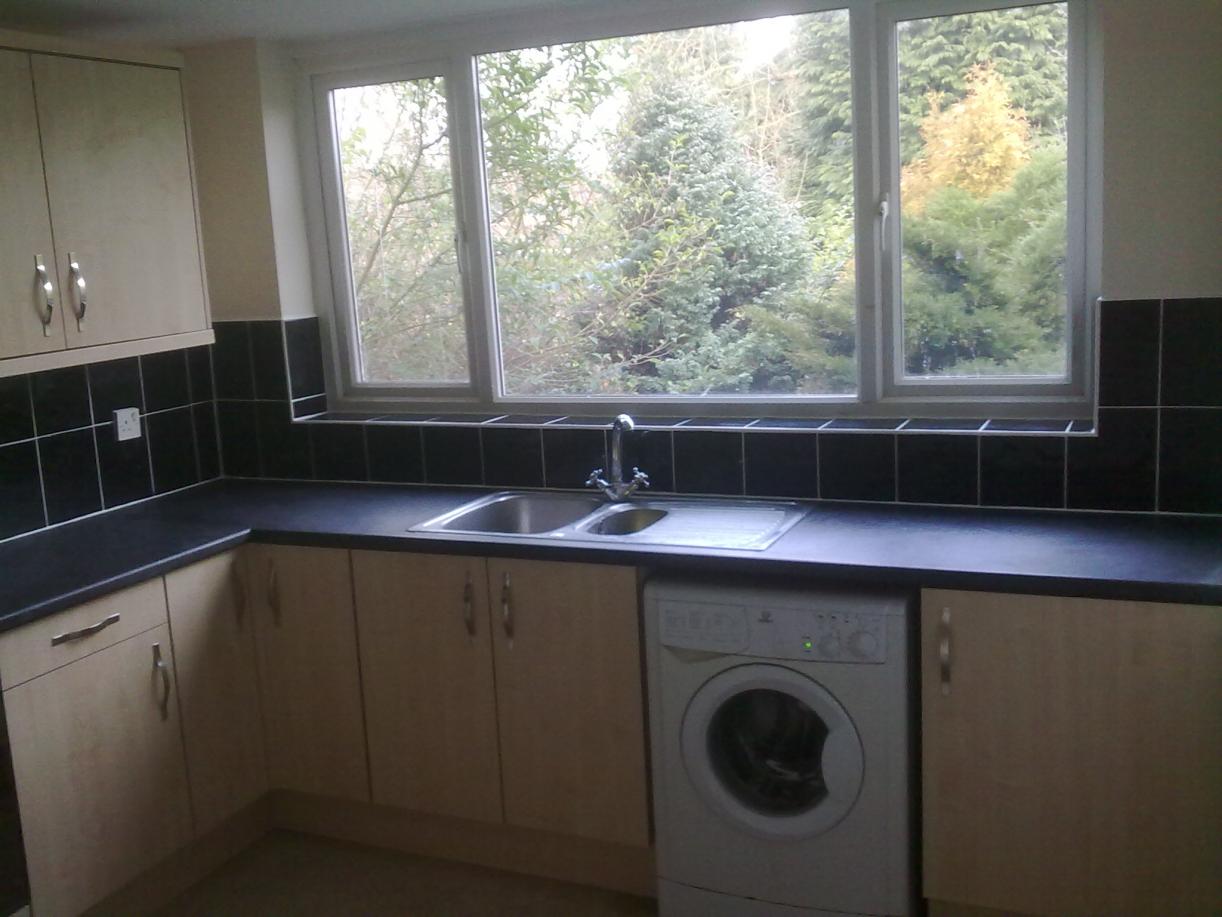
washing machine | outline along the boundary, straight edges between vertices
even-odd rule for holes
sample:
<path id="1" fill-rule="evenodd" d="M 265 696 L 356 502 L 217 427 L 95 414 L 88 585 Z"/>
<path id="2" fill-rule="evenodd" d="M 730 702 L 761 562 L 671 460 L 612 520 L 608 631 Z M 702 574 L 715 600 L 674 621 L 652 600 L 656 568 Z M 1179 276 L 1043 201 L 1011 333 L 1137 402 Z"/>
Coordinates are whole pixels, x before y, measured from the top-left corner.
<path id="1" fill-rule="evenodd" d="M 655 577 L 645 587 L 645 626 L 660 917 L 805 917 L 831 915 L 909 915 L 914 909 L 908 622 L 912 600 L 907 594 L 785 586 L 768 588 Z"/>

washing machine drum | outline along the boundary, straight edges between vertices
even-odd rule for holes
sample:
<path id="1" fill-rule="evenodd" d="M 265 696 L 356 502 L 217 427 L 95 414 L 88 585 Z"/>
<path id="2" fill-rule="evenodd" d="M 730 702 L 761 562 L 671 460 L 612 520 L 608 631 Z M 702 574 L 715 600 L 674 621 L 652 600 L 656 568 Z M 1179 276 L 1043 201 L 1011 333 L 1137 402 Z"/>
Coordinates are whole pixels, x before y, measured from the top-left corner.
<path id="1" fill-rule="evenodd" d="M 738 828 L 769 839 L 792 840 L 813 837 L 834 827 L 853 807 L 862 786 L 864 762 L 861 741 L 850 717 L 837 700 L 817 682 L 787 667 L 768 664 L 747 664 L 723 671 L 706 682 L 691 699 L 683 719 L 681 738 L 682 754 L 687 774 L 705 803 Z"/>

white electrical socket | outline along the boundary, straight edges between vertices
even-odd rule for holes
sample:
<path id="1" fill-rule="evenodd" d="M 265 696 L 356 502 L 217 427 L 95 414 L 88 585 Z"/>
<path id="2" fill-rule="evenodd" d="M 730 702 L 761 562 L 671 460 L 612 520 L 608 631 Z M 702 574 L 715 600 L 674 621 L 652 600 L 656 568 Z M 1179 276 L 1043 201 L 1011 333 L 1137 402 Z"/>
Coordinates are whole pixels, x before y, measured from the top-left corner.
<path id="1" fill-rule="evenodd" d="M 117 441 L 125 441 L 140 438 L 142 434 L 140 412 L 139 408 L 128 408 L 118 409 L 113 412 L 116 437 Z"/>

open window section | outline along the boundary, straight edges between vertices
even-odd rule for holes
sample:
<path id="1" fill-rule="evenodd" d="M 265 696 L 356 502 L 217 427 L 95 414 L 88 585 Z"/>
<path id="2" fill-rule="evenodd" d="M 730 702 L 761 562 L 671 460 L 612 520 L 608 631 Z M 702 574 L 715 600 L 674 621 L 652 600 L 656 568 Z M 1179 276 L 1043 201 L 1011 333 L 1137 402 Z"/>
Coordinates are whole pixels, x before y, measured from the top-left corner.
<path id="1" fill-rule="evenodd" d="M 355 345 L 354 373 L 358 382 L 418 385 L 464 384 L 469 380 L 467 331 L 455 238 L 455 200 L 445 84 L 441 76 L 335 89 L 330 92 L 341 183 L 341 200 L 348 248 Z"/>
<path id="2" fill-rule="evenodd" d="M 509 396 L 781 396 L 854 394 L 857 379 L 852 110 L 848 11 L 832 11 L 483 54 L 477 64 L 503 391 Z"/>
<path id="3" fill-rule="evenodd" d="M 913 19 L 896 23 L 897 118 L 901 213 L 902 377 L 909 380 L 1014 378 L 1065 379 L 1068 375 L 1069 308 L 1067 294 L 1067 167 L 1069 40 L 1066 3 L 1045 4 Z"/>

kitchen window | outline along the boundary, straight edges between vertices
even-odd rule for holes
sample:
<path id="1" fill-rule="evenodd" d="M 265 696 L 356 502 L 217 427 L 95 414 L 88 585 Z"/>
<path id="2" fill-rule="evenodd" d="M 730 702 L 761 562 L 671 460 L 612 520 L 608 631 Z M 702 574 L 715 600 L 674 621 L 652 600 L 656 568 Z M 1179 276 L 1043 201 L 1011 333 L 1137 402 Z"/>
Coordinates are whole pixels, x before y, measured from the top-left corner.
<path id="1" fill-rule="evenodd" d="M 1030 4 L 916 0 L 884 4 L 861 0 L 832 8 L 802 7 L 760 19 L 742 5 L 608 21 L 592 15 L 531 32 L 529 16 L 490 37 L 460 29 L 404 52 L 405 62 L 314 75 L 313 84 L 333 292 L 339 402 L 349 406 L 537 407 L 571 413 L 629 404 L 633 409 L 747 416 L 769 412 L 1082 415 L 1091 393 L 1087 266 L 1086 0 Z"/>

